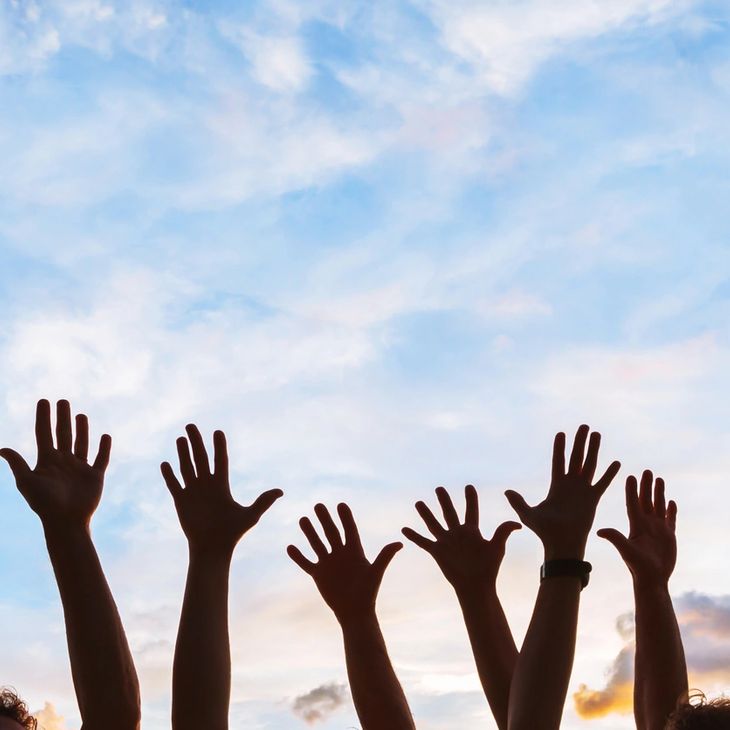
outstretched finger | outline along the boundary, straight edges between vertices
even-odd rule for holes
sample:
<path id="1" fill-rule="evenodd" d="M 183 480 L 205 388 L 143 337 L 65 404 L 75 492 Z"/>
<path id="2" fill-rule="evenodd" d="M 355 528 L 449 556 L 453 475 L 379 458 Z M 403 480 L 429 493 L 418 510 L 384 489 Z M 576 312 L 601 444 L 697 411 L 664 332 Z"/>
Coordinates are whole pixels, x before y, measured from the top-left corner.
<path id="1" fill-rule="evenodd" d="M 417 511 L 423 520 L 427 527 L 434 537 L 438 538 L 443 535 L 446 531 L 433 514 L 429 507 L 422 501 L 419 501 L 414 505 Z"/>
<path id="2" fill-rule="evenodd" d="M 602 528 L 597 531 L 597 535 L 611 543 L 617 550 L 622 558 L 626 561 L 629 545 L 629 539 L 619 531 L 612 528 Z"/>
<path id="3" fill-rule="evenodd" d="M 218 477 L 227 477 L 228 473 L 228 458 L 226 438 L 224 432 L 220 430 L 216 430 L 213 435 L 214 451 L 214 474 Z"/>
<path id="4" fill-rule="evenodd" d="M 250 505 L 248 509 L 255 519 L 256 523 L 261 517 L 279 498 L 283 496 L 283 491 L 280 489 L 272 489 L 264 492 Z"/>
<path id="5" fill-rule="evenodd" d="M 652 488 L 653 484 L 653 473 L 649 470 L 645 470 L 642 474 L 639 489 L 639 499 L 642 512 L 646 514 L 651 514 L 653 510 Z"/>
<path id="6" fill-rule="evenodd" d="M 97 455 L 93 464 L 93 468 L 99 471 L 104 472 L 108 466 L 110 459 L 110 455 L 112 444 L 112 437 L 108 434 L 103 434 L 100 439 Z"/>
<path id="7" fill-rule="evenodd" d="M 654 491 L 654 514 L 658 517 L 664 519 L 666 512 L 665 489 L 665 481 L 659 477 L 655 480 Z"/>
<path id="8" fill-rule="evenodd" d="M 12 472 L 17 483 L 31 472 L 31 468 L 20 454 L 12 449 L 8 448 L 0 449 L 0 457 L 6 460 Z"/>
<path id="9" fill-rule="evenodd" d="M 553 482 L 559 482 L 565 475 L 565 452 L 566 438 L 565 433 L 559 431 L 554 438 L 552 462 L 552 478 Z"/>
<path id="10" fill-rule="evenodd" d="M 431 553 L 433 548 L 437 543 L 421 535 L 409 527 L 404 527 L 401 531 L 404 536 L 416 545 L 430 553 Z"/>
<path id="11" fill-rule="evenodd" d="M 672 530 L 675 531 L 676 527 L 677 508 L 677 504 L 671 499 L 668 503 L 666 513 L 666 520 Z"/>
<path id="12" fill-rule="evenodd" d="M 314 506 L 314 511 L 320 522 L 326 537 L 332 549 L 342 547 L 343 544 L 342 537 L 328 510 L 324 504 L 319 503 Z"/>
<path id="13" fill-rule="evenodd" d="M 626 478 L 625 489 L 627 514 L 629 519 L 630 532 L 634 532 L 638 523 L 642 516 L 642 512 L 638 494 L 638 483 L 635 476 L 631 475 Z"/>
<path id="14" fill-rule="evenodd" d="M 360 551 L 363 550 L 358 528 L 351 510 L 349 506 L 344 503 L 337 504 L 337 511 L 343 526 L 346 544 Z"/>
<path id="15" fill-rule="evenodd" d="M 589 425 L 582 424 L 578 429 L 575 436 L 569 464 L 569 472 L 576 474 L 580 474 L 583 466 L 585 450 L 585 446 L 589 431 Z"/>
<path id="16" fill-rule="evenodd" d="M 195 468 L 198 477 L 201 477 L 210 475 L 210 467 L 207 452 L 201 433 L 195 424 L 188 424 L 186 427 L 186 432 L 191 445 Z"/>
<path id="17" fill-rule="evenodd" d="M 452 529 L 460 526 L 459 518 L 450 495 L 444 487 L 437 487 L 435 492 L 440 505 L 448 528 Z"/>
<path id="18" fill-rule="evenodd" d="M 526 519 L 532 507 L 529 506 L 521 495 L 513 490 L 507 490 L 504 494 L 510 504 L 517 514 L 523 524 L 527 524 Z"/>
<path id="19" fill-rule="evenodd" d="M 176 445 L 179 461 L 181 475 L 186 486 L 190 486 L 195 481 L 196 477 L 195 471 L 191 457 L 187 438 L 181 436 L 176 439 Z"/>
<path id="20" fill-rule="evenodd" d="M 175 475 L 172 467 L 169 462 L 164 462 L 159 466 L 166 485 L 173 499 L 176 500 L 184 491 L 182 486 Z"/>
<path id="21" fill-rule="evenodd" d="M 598 497 L 602 496 L 618 473 L 621 467 L 620 461 L 613 461 L 606 470 L 603 475 L 594 486 L 594 488 L 598 493 Z"/>
<path id="22" fill-rule="evenodd" d="M 587 452 L 585 461 L 583 465 L 582 474 L 587 479 L 592 482 L 596 470 L 601 440 L 601 436 L 599 432 L 592 432 L 589 438 Z"/>
<path id="23" fill-rule="evenodd" d="M 297 547 L 293 545 L 289 545 L 286 550 L 290 558 L 304 571 L 311 576 L 316 566 L 316 564 L 306 558 Z"/>
<path id="24" fill-rule="evenodd" d="M 384 546 L 372 564 L 376 576 L 377 584 L 379 584 L 385 571 L 397 552 L 402 549 L 403 545 L 401 542 L 395 542 Z"/>
<path id="25" fill-rule="evenodd" d="M 299 522 L 300 527 L 318 558 L 326 557 L 328 553 L 324 543 L 317 533 L 311 521 L 306 517 L 302 517 Z"/>
<path id="26" fill-rule="evenodd" d="M 472 485 L 467 485 L 465 488 L 465 501 L 466 505 L 465 518 L 465 525 L 478 528 L 479 524 L 479 507 L 478 494 L 476 488 Z"/>
<path id="27" fill-rule="evenodd" d="M 71 412 L 69 400 L 62 399 L 57 402 L 56 427 L 56 440 L 58 450 L 69 453 L 72 451 L 72 435 Z"/>
<path id="28" fill-rule="evenodd" d="M 88 457 L 89 437 L 89 427 L 87 415 L 82 414 L 77 414 L 75 418 L 76 431 L 74 447 L 74 455 L 78 458 L 86 461 Z"/>
<path id="29" fill-rule="evenodd" d="M 38 456 L 44 455 L 53 451 L 53 439 L 51 427 L 51 408 L 50 403 L 47 399 L 42 399 L 37 402 L 35 428 Z"/>
<path id="30" fill-rule="evenodd" d="M 522 525 L 519 523 L 512 521 L 508 521 L 499 525 L 495 530 L 490 542 L 498 546 L 503 550 L 505 549 L 506 543 L 510 535 L 515 531 L 521 529 Z"/>

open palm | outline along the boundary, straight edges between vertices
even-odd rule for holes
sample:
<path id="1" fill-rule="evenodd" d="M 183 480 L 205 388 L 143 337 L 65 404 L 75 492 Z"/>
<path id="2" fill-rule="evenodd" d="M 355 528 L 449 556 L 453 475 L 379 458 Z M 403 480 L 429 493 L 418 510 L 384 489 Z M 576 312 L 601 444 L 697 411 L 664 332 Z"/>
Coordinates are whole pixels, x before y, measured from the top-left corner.
<path id="1" fill-rule="evenodd" d="M 163 477 L 174 501 L 180 523 L 191 547 L 198 549 L 232 552 L 241 537 L 257 523 L 263 514 L 283 493 L 280 489 L 269 490 L 260 495 L 251 506 L 244 506 L 236 502 L 232 495 L 229 482 L 227 446 L 224 433 L 218 430 L 214 434 L 214 467 L 212 471 L 201 434 L 195 425 L 189 424 L 186 428 L 188 439 L 181 437 L 176 441 L 184 487 L 176 477 L 170 464 L 165 461 L 161 466 Z"/>
<path id="2" fill-rule="evenodd" d="M 8 463 L 15 477 L 18 489 L 31 507 L 39 516 L 44 523 L 78 524 L 87 526 L 101 499 L 105 471 L 108 465 L 111 447 L 111 437 L 105 434 L 101 438 L 98 453 L 93 464 L 88 464 L 89 429 L 87 416 L 79 413 L 75 419 L 76 432 L 74 440 L 70 404 L 65 400 L 57 401 L 56 442 L 54 446 L 51 424 L 50 403 L 44 399 L 37 403 L 35 430 L 38 454 L 36 466 L 32 469 L 19 453 L 9 448 L 0 449 L 0 454 Z"/>

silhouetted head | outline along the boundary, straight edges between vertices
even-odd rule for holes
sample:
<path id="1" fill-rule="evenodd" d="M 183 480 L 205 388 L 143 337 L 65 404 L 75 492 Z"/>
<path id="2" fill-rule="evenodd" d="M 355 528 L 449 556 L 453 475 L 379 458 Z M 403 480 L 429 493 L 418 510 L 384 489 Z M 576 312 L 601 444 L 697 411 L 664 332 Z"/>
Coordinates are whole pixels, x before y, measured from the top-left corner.
<path id="1" fill-rule="evenodd" d="M 27 705 L 21 700 L 13 689 L 5 687 L 0 687 L 0 730 L 36 730 L 37 723 L 28 710 Z"/>
<path id="2" fill-rule="evenodd" d="M 724 730 L 730 727 L 730 698 L 721 697 L 713 700 L 707 700 L 703 693 L 697 693 L 690 696 L 691 701 L 679 705 L 669 718 L 665 730 Z"/>

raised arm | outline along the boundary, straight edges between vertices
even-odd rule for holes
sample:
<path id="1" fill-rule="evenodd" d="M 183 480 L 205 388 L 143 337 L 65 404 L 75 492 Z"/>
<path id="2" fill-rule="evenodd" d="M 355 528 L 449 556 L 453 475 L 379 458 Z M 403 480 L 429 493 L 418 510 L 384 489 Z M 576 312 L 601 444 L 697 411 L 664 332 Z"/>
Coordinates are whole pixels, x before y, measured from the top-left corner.
<path id="1" fill-rule="evenodd" d="M 530 507 L 520 495 L 513 491 L 506 492 L 506 496 L 524 524 L 536 533 L 543 543 L 545 558 L 543 574 L 532 617 L 515 667 L 510 690 L 508 726 L 510 730 L 558 730 L 560 723 L 574 658 L 580 591 L 587 581 L 590 565 L 583 562 L 586 544 L 598 502 L 620 468 L 619 462 L 613 462 L 603 476 L 593 485 L 600 443 L 600 433 L 592 433 L 586 450 L 589 428 L 583 424 L 577 431 L 567 473 L 565 469 L 565 434 L 557 434 L 554 445 L 551 482 L 547 497 L 536 506 Z"/>
<path id="2" fill-rule="evenodd" d="M 184 598 L 174 657 L 172 723 L 173 730 L 227 730 L 231 681 L 231 667 L 228 622 L 228 595 L 230 564 L 235 546 L 244 534 L 255 525 L 263 514 L 283 493 L 278 488 L 264 492 L 249 508 L 238 504 L 232 496 L 229 482 L 227 449 L 225 435 L 220 430 L 214 433 L 214 467 L 212 472 L 202 437 L 197 427 L 191 424 L 186 427 L 189 441 L 182 436 L 176 440 L 183 486 L 176 477 L 170 464 L 165 461 L 161 466 L 163 477 L 172 496 L 182 528 L 188 541 L 189 564 Z"/>
<path id="3" fill-rule="evenodd" d="M 626 504 L 629 521 L 629 536 L 625 536 L 615 529 L 600 529 L 597 534 L 614 544 L 632 574 L 635 600 L 636 646 L 635 660 L 634 711 L 637 730 L 662 730 L 678 702 L 688 691 L 687 669 L 681 637 L 668 587 L 668 583 L 676 562 L 677 550 L 675 533 L 677 509 L 676 502 L 665 503 L 665 485 L 661 478 L 654 479 L 651 471 L 645 470 L 642 475 L 639 490 L 635 476 L 628 477 L 626 483 Z"/>
<path id="4" fill-rule="evenodd" d="M 91 538 L 90 521 L 102 495 L 104 475 L 110 457 L 111 437 L 103 434 L 93 465 L 88 463 L 89 430 L 86 415 L 78 414 L 75 420 L 76 430 L 74 442 L 70 406 L 67 400 L 57 401 L 56 444 L 52 436 L 50 403 L 42 399 L 37 406 L 35 429 L 38 453 L 36 466 L 32 469 L 21 455 L 9 448 L 0 449 L 0 454 L 10 465 L 20 492 L 41 520 L 50 557 L 62 601 L 72 674 L 84 730 L 136 730 L 140 723 L 140 701 L 137 675 L 121 621 Z"/>
<path id="5" fill-rule="evenodd" d="M 352 511 L 346 504 L 339 504 L 337 510 L 344 529 L 344 539 L 325 506 L 317 503 L 315 510 L 330 547 L 330 553 L 309 519 L 305 517 L 300 520 L 300 525 L 319 561 L 312 563 L 292 544 L 286 550 L 294 562 L 313 578 L 324 600 L 334 613 L 342 629 L 348 675 L 354 703 L 363 730 L 414 730 L 414 725 L 407 701 L 392 666 L 376 615 L 375 606 L 377 594 L 386 568 L 403 543 L 387 544 L 372 563 L 366 559 Z"/>
<path id="6" fill-rule="evenodd" d="M 422 501 L 416 502 L 416 509 L 435 540 L 431 540 L 407 527 L 401 530 L 406 537 L 431 555 L 455 590 L 464 618 L 481 683 L 498 726 L 502 730 L 507 728 L 509 694 L 511 680 L 518 654 L 508 623 L 497 594 L 496 583 L 498 573 L 505 551 L 506 542 L 511 532 L 522 527 L 518 522 L 506 522 L 498 526 L 491 540 L 484 539 L 479 528 L 479 507 L 477 491 L 471 484 L 465 488 L 466 511 L 464 524 L 460 522 L 457 512 L 447 491 L 441 486 L 435 491 L 442 510 L 446 528 L 440 523 L 426 504 Z"/>

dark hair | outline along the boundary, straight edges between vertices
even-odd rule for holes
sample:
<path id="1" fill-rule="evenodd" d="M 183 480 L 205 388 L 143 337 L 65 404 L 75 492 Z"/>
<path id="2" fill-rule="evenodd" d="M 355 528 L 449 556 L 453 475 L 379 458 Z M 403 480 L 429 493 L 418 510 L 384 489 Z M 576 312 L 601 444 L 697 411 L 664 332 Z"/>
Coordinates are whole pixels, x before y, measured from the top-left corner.
<path id="1" fill-rule="evenodd" d="M 25 730 L 37 730 L 37 721 L 30 713 L 26 704 L 22 701 L 13 688 L 7 687 L 0 687 L 0 717 L 7 717 L 17 722 Z"/>
<path id="2" fill-rule="evenodd" d="M 721 697 L 708 701 L 703 692 L 693 691 L 686 701 L 682 701 L 668 719 L 665 730 L 723 730 L 730 727 L 730 698 Z"/>

